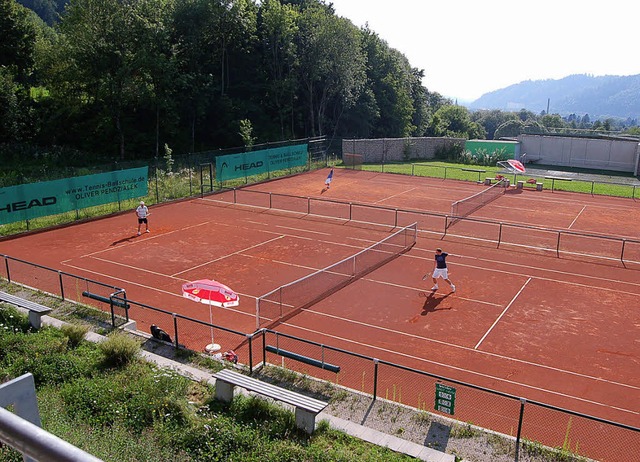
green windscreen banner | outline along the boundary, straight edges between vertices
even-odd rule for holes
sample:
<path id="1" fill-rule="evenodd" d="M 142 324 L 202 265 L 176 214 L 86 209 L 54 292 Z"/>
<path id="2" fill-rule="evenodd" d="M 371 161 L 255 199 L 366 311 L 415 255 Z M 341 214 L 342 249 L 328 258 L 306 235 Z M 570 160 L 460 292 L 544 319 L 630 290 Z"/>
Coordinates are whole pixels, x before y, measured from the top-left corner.
<path id="1" fill-rule="evenodd" d="M 306 166 L 308 162 L 308 144 L 304 144 L 275 148 L 271 148 L 257 151 L 221 156 L 216 159 L 216 178 L 219 182 L 261 174 L 269 173 L 275 171 L 295 167 Z"/>
<path id="2" fill-rule="evenodd" d="M 6 224 L 45 216 L 58 214 L 79 209 L 146 196 L 148 191 L 148 167 L 137 168 L 36 183 L 0 188 L 0 224 Z"/>

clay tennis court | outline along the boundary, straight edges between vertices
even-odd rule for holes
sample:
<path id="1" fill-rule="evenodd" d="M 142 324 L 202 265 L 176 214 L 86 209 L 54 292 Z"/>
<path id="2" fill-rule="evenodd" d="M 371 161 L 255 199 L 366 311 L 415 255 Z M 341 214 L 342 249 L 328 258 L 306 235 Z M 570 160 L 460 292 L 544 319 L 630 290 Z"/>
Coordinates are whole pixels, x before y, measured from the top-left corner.
<path id="1" fill-rule="evenodd" d="M 437 226 L 421 222 L 416 244 L 407 252 L 277 326 L 279 331 L 465 382 L 637 427 L 640 413 L 640 246 L 628 245 L 624 262 L 617 258 L 616 248 L 591 237 L 575 246 L 592 245 L 601 259 L 582 255 L 579 251 L 560 256 L 537 248 L 538 241 L 557 239 L 535 230 L 512 229 L 520 244 L 500 246 L 484 238 L 484 224 L 462 221 L 450 227 L 444 236 Z M 183 282 L 204 278 L 219 280 L 240 294 L 240 305 L 232 309 L 213 308 L 213 323 L 251 334 L 256 328 L 256 297 L 346 258 L 387 237 L 393 228 L 352 221 L 233 205 L 228 193 L 151 207 L 150 233 L 137 237 L 134 212 L 0 242 L 0 253 L 126 288 L 127 298 L 209 322 L 210 308 L 182 298 L 180 289 Z M 472 183 L 337 169 L 330 190 L 324 189 L 325 170 L 246 187 L 250 191 L 326 199 L 329 210 L 331 200 L 374 204 L 385 207 L 448 213 L 452 203 L 485 188 Z M 474 218 L 639 240 L 640 206 L 635 200 L 558 192 L 510 191 L 476 211 Z M 439 292 L 431 293 L 432 280 L 422 281 L 422 276 L 433 268 L 434 249 L 440 247 L 449 254 L 450 277 L 458 289 L 454 295 L 441 280 Z M 145 332 L 152 323 L 162 325 L 168 319 L 153 319 L 132 307 L 130 315 Z M 201 331 L 202 341 L 189 337 L 189 347 L 200 351 L 210 340 L 207 329 Z M 221 333 L 216 340 L 225 349 L 239 346 Z"/>

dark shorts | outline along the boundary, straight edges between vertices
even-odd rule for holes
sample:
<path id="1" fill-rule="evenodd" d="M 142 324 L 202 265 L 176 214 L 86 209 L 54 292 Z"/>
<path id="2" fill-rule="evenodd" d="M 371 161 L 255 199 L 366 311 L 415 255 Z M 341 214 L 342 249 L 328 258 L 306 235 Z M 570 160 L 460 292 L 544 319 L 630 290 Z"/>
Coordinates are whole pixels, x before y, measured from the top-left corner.
<path id="1" fill-rule="evenodd" d="M 139 224 L 146 223 L 144 224 L 148 223 L 147 218 L 138 218 L 138 222 Z"/>

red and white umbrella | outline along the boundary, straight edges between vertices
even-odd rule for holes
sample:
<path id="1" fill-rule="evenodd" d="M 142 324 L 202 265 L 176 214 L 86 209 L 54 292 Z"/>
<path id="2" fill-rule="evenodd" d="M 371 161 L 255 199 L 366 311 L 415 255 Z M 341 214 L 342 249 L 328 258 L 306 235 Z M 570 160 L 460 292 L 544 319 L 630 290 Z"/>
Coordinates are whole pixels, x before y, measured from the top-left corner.
<path id="1" fill-rule="evenodd" d="M 505 169 L 510 173 L 517 174 L 522 174 L 526 172 L 526 168 L 520 161 L 513 159 L 509 159 L 505 161 L 497 161 L 497 165 Z"/>
<path id="2" fill-rule="evenodd" d="M 202 279 L 183 284 L 182 289 L 183 296 L 197 302 L 224 308 L 231 307 L 239 305 L 239 296 L 231 289 L 227 286 L 217 281 L 206 279 Z"/>
<path id="3" fill-rule="evenodd" d="M 507 161 L 514 171 L 514 173 L 525 173 L 526 169 L 524 165 L 519 161 L 514 159 L 508 159 Z"/>
<path id="4" fill-rule="evenodd" d="M 182 284 L 182 296 L 196 302 L 209 305 L 210 317 L 210 324 L 213 324 L 211 306 L 215 306 L 225 308 L 239 305 L 239 296 L 231 289 L 227 286 L 217 281 L 206 279 L 202 279 Z M 219 351 L 221 349 L 220 345 L 214 342 L 213 327 L 211 327 L 211 343 L 204 347 L 206 351 L 212 353 Z"/>

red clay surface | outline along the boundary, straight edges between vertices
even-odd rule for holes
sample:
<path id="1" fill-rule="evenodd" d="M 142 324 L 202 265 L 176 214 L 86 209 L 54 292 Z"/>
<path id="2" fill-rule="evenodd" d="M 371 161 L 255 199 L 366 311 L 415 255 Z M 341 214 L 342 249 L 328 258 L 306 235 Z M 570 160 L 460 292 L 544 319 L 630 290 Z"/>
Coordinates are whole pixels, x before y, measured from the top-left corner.
<path id="1" fill-rule="evenodd" d="M 457 380 L 633 426 L 640 424 L 640 270 L 615 260 L 564 258 L 522 247 L 496 248 L 495 243 L 457 237 L 455 231 L 444 237 L 420 232 L 417 243 L 410 251 L 279 325 L 276 330 Z M 235 309 L 212 309 L 213 323 L 246 333 L 255 331 L 255 298 L 349 256 L 386 237 L 390 229 L 289 213 L 283 214 L 219 203 L 214 196 L 151 208 L 150 233 L 137 237 L 135 214 L 131 213 L 0 242 L 0 253 L 125 288 L 129 299 L 209 322 L 209 307 L 181 298 L 181 283 L 202 278 L 218 279 L 240 293 L 240 306 Z M 250 190 L 360 202 L 407 209 L 448 213 L 452 202 L 477 193 L 483 186 L 461 182 L 385 174 L 336 170 L 330 191 L 323 188 L 327 170 L 251 186 Z M 544 191 L 526 191 L 506 194 L 472 214 L 478 218 L 640 239 L 640 204 L 634 200 Z M 449 253 L 450 276 L 458 289 L 454 295 L 442 280 L 438 293 L 430 292 L 431 280 L 421 281 L 424 273 L 432 270 L 435 247 Z M 393 380 L 404 390 L 403 403 L 431 408 L 433 392 L 400 373 Z M 129 315 L 144 332 L 152 322 L 172 332 L 171 318 L 133 307 Z M 203 326 L 180 340 L 196 350 L 211 342 L 209 329 Z M 349 377 L 349 366 L 344 363 L 339 382 L 358 389 L 365 388 L 363 376 Z M 216 340 L 224 349 L 238 347 L 238 339 L 216 332 Z M 506 415 L 494 416 L 497 422 L 517 417 L 518 405 Z M 390 383 L 382 383 L 378 394 L 389 397 Z M 488 403 L 479 406 L 489 420 Z M 37 287 L 39 281 L 31 280 L 24 269 L 28 283 Z"/>

